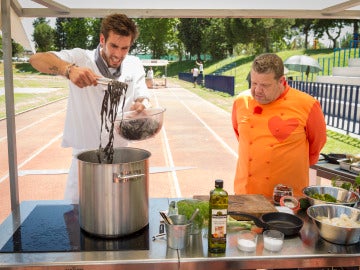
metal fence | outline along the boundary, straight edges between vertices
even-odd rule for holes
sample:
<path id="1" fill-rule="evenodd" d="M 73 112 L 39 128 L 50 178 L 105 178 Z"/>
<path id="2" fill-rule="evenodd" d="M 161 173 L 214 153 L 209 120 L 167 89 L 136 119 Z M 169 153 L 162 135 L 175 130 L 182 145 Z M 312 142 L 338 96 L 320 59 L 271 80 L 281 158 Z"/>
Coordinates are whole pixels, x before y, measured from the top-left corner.
<path id="1" fill-rule="evenodd" d="M 227 93 L 232 96 L 234 96 L 235 92 L 235 79 L 233 76 L 211 75 L 205 75 L 203 80 L 202 74 L 201 73 L 197 79 L 197 83 L 202 84 L 203 84 L 204 79 L 205 81 L 205 87 L 211 89 L 225 93 Z M 186 73 L 182 72 L 177 75 L 180 80 L 184 80 L 189 82 L 193 82 L 193 75 L 190 73 Z"/>
<path id="2" fill-rule="evenodd" d="M 316 98 L 321 104 L 325 117 L 327 125 L 341 130 L 349 134 L 360 135 L 359 120 L 360 120 L 359 97 L 360 86 L 335 84 L 299 81 L 289 81 L 289 85 L 293 87 L 309 94 Z"/>

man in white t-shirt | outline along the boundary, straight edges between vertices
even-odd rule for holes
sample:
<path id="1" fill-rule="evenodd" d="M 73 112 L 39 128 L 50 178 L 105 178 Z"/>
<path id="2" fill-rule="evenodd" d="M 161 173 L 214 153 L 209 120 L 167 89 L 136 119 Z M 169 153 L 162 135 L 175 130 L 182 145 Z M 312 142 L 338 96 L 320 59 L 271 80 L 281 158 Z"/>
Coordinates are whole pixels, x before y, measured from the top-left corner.
<path id="1" fill-rule="evenodd" d="M 192 70 L 193 79 L 194 87 L 196 87 L 197 81 L 199 74 L 199 69 L 195 66 Z"/>
<path id="2" fill-rule="evenodd" d="M 124 111 L 133 110 L 141 111 L 149 106 L 150 94 L 145 82 L 145 73 L 141 61 L 136 57 L 128 55 L 131 46 L 138 36 L 138 31 L 134 22 L 124 14 L 112 14 L 102 20 L 100 35 L 100 45 L 94 50 L 86 50 L 78 48 L 56 52 L 35 53 L 30 59 L 31 66 L 43 73 L 65 76 L 69 81 L 69 94 L 62 146 L 73 148 L 73 159 L 69 172 L 65 195 L 65 199 L 74 203 L 78 203 L 78 172 L 76 155 L 82 151 L 99 148 L 101 121 L 100 116 L 104 91 L 108 87 L 97 83 L 97 79 L 104 77 L 124 82 L 128 85 L 126 96 L 120 100 L 120 105 L 125 97 Z M 128 142 L 115 137 L 114 147 L 125 146 Z M 101 136 L 104 140 L 108 140 L 108 136 Z M 104 141 L 101 145 L 106 145 L 107 141 Z"/>

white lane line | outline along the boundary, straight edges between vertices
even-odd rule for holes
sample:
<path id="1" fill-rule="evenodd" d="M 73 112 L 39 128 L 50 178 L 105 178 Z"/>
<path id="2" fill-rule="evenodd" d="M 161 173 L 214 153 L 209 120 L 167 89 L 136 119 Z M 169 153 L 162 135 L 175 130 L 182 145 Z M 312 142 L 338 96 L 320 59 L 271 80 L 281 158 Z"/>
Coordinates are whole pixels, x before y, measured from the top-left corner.
<path id="1" fill-rule="evenodd" d="M 38 124 L 44 121 L 61 113 L 66 110 L 64 109 L 62 110 L 61 110 L 51 114 L 36 121 L 31 123 L 32 124 L 27 125 L 22 128 L 16 130 L 16 134 L 20 133 L 21 132 Z M 5 136 L 0 138 L 0 142 L 8 138 Z"/>
<path id="2" fill-rule="evenodd" d="M 195 116 L 195 118 L 199 120 L 204 126 L 215 138 L 215 139 L 237 159 L 238 157 L 238 153 L 231 148 L 216 132 L 212 129 L 191 109 L 172 91 L 173 94 L 176 98 L 189 112 Z M 199 97 L 195 95 L 196 97 L 201 98 Z"/>
<path id="3" fill-rule="evenodd" d="M 167 159 L 169 163 L 170 167 L 175 167 L 172 154 L 171 149 L 169 144 L 165 126 L 164 124 L 161 130 L 164 140 L 165 141 L 163 141 L 165 145 L 166 155 L 165 159 Z M 182 197 L 181 192 L 181 191 L 177 175 L 175 170 L 171 171 L 173 181 L 173 185 L 175 190 L 175 197 L 180 198 Z M 156 106 L 160 106 L 159 105 L 158 99 L 154 91 L 154 96 L 156 104 Z"/>
<path id="4" fill-rule="evenodd" d="M 61 133 L 56 136 L 47 143 L 37 150 L 29 157 L 20 164 L 18 166 L 18 170 L 24 166 L 25 165 L 42 152 L 52 144 L 58 140 L 62 137 L 63 133 Z M 1 178 L 0 179 L 0 183 L 2 182 L 9 177 L 9 173 L 8 173 Z"/>

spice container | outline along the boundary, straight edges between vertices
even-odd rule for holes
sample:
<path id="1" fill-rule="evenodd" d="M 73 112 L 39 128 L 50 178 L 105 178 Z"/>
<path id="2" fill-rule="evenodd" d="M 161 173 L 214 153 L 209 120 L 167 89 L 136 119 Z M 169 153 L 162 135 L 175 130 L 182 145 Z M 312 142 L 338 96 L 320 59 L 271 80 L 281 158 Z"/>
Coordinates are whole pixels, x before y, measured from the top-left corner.
<path id="1" fill-rule="evenodd" d="M 273 200 L 276 205 L 280 205 L 280 201 L 281 197 L 286 196 L 293 196 L 293 190 L 292 188 L 282 184 L 279 184 L 274 187 L 273 196 Z"/>

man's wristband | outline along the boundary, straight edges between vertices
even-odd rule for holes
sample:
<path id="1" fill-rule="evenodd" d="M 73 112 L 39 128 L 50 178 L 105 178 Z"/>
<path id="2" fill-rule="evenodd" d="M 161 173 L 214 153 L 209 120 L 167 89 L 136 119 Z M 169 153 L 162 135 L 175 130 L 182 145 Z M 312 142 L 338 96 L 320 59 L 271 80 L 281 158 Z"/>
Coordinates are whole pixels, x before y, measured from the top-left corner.
<path id="1" fill-rule="evenodd" d="M 72 67 L 77 65 L 75 63 L 71 63 L 73 64 L 70 64 L 66 67 L 65 74 L 64 74 L 66 78 L 70 80 L 70 72 Z"/>

